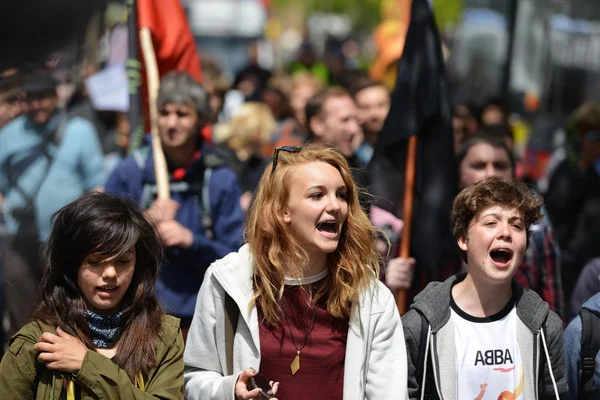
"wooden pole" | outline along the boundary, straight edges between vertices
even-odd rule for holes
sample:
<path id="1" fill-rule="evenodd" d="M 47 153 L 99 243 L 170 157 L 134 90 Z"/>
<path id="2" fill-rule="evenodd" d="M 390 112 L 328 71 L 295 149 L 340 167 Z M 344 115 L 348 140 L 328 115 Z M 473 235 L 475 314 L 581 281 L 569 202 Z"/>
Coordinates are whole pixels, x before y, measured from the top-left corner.
<path id="1" fill-rule="evenodd" d="M 418 142 L 417 136 L 413 135 L 408 140 L 406 161 L 403 206 L 403 214 L 404 227 L 403 227 L 399 253 L 398 256 L 402 258 L 406 258 L 410 257 L 411 234 L 412 228 L 413 201 L 414 197 L 414 186 L 416 171 L 417 146 Z M 395 296 L 396 300 L 396 304 L 401 315 L 404 315 L 407 310 L 407 294 L 406 290 L 397 290 Z"/>
<path id="2" fill-rule="evenodd" d="M 157 125 L 157 119 L 158 115 L 156 102 L 160 83 L 159 74 L 156 57 L 152 42 L 151 33 L 147 27 L 140 30 L 140 43 L 145 64 L 148 82 L 149 101 L 151 128 L 153 156 L 155 167 L 155 173 L 157 188 L 157 199 L 170 199 L 170 192 L 168 172 L 165 156 L 162 147 Z"/>

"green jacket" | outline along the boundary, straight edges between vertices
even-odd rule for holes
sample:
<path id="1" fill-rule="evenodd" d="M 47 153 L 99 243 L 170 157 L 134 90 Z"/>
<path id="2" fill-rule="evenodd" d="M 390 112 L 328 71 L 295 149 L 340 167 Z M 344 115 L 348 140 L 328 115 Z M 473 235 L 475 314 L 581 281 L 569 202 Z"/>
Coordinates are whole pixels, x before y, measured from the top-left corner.
<path id="1" fill-rule="evenodd" d="M 108 358 L 92 350 L 88 350 L 79 373 L 73 376 L 74 383 L 96 399 L 114 400 L 119 399 L 183 399 L 183 370 L 184 366 L 183 359 L 184 344 L 178 319 L 170 316 L 163 316 L 163 336 L 157 340 L 157 365 L 144 377 L 145 393 L 138 389 L 131 381 L 126 373 Z M 0 399 L 7 400 L 20 399 L 60 400 L 64 382 L 63 373 L 47 369 L 37 358 L 38 354 L 33 350 L 33 346 L 44 332 L 56 334 L 55 329 L 38 321 L 32 321 L 10 339 L 10 347 L 0 363 Z"/>

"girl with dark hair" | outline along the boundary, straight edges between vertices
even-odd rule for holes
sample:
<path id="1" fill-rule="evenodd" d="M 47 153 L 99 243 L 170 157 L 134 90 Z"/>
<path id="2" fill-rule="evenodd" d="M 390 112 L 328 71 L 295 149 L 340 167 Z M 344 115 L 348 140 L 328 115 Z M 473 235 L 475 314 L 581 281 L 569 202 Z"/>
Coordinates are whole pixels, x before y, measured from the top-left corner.
<path id="1" fill-rule="evenodd" d="M 140 210 L 128 202 L 107 194 L 91 193 L 69 204 L 55 214 L 53 227 L 44 252 L 44 270 L 40 287 L 41 298 L 34 311 L 34 318 L 10 340 L 10 347 L 0 364 L 0 398 L 77 400 L 86 398 L 160 399 L 183 399 L 183 342 L 178 320 L 164 314 L 155 296 L 155 284 L 162 259 L 162 246 L 154 226 Z"/>

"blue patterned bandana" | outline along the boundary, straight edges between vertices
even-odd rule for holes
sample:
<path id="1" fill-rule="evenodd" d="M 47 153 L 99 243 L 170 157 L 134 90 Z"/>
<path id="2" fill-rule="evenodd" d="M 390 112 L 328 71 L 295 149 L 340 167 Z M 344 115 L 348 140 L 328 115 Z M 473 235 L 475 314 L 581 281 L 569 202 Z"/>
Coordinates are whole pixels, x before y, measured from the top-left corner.
<path id="1" fill-rule="evenodd" d="M 94 345 L 98 348 L 110 348 L 117 342 L 120 337 L 122 326 L 121 328 L 122 310 L 111 316 L 106 316 L 100 315 L 89 310 L 85 310 L 85 317 L 92 334 L 92 338 Z"/>

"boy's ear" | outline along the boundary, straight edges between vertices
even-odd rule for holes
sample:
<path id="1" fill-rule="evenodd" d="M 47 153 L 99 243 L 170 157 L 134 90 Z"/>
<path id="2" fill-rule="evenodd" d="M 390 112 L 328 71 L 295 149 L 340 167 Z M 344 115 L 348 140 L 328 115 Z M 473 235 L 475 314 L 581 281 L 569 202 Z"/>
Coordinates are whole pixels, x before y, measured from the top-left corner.
<path id="1" fill-rule="evenodd" d="M 466 252 L 468 249 L 468 239 L 465 237 L 458 237 L 457 240 L 457 244 L 460 249 L 461 250 Z"/>

